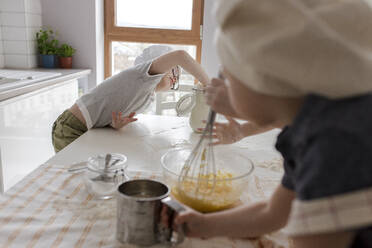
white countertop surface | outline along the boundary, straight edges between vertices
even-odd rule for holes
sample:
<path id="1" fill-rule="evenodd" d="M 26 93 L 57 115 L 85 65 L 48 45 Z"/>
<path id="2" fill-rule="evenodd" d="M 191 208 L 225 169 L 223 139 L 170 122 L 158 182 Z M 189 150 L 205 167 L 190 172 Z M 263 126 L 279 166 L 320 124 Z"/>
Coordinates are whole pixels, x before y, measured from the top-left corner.
<path id="1" fill-rule="evenodd" d="M 0 101 L 6 100 L 14 97 L 40 89 L 46 87 L 70 80 L 80 78 L 87 75 L 92 71 L 89 69 L 52 69 L 34 68 L 27 71 L 49 72 L 53 72 L 60 73 L 61 75 L 32 83 L 32 84 L 22 86 L 12 89 L 0 91 Z"/>
<path id="2" fill-rule="evenodd" d="M 198 140 L 200 136 L 192 131 L 188 122 L 188 118 L 182 117 L 151 115 L 139 115 L 137 121 L 125 127 L 118 131 L 110 128 L 92 129 L 87 132 L 46 162 L 55 164 L 66 165 L 87 160 L 87 158 L 94 155 L 108 153 L 108 152 L 125 154 L 128 158 L 128 170 L 144 170 L 156 172 L 161 172 L 160 157 L 168 150 L 175 147 L 185 145 L 195 144 Z M 249 158 L 255 162 L 265 161 L 280 156 L 274 149 L 275 136 L 280 130 L 274 130 L 260 135 L 256 135 L 245 139 L 233 145 L 238 149 L 241 149 Z"/>
<path id="3" fill-rule="evenodd" d="M 139 115 L 137 121 L 118 131 L 109 128 L 95 129 L 90 130 L 46 162 L 0 197 L 0 243 L 7 247 L 122 247 L 130 248 L 135 246 L 120 244 L 115 238 L 116 216 L 116 204 L 115 199 L 105 200 L 98 200 L 88 193 L 84 186 L 81 173 L 69 173 L 68 169 L 72 163 L 86 160 L 89 156 L 109 152 L 116 152 L 128 155 L 129 171 L 143 171 L 132 175 L 132 179 L 144 177 L 160 180 L 160 156 L 169 149 L 178 146 L 196 142 L 200 136 L 191 131 L 187 118 L 165 116 Z M 252 179 L 245 193 L 247 202 L 264 199 L 268 197 L 279 182 L 282 174 L 281 161 L 272 147 L 278 130 L 273 131 L 247 138 L 234 145 L 255 162 L 256 167 L 252 175 Z M 262 236 L 256 240 L 219 238 L 207 239 L 187 239 L 178 247 L 183 248 L 214 248 L 218 247 L 255 248 L 278 248 L 289 247 L 287 239 L 280 232 Z"/>
<path id="4" fill-rule="evenodd" d="M 50 163 L 64 165 L 87 160 L 88 157 L 98 154 L 110 152 L 121 153 L 125 154 L 128 158 L 129 168 L 147 169 L 153 171 L 160 171 L 160 158 L 163 151 L 179 144 L 188 144 L 196 139 L 198 135 L 193 133 L 188 124 L 188 119 L 179 117 L 148 115 L 139 115 L 137 121 L 119 130 L 115 130 L 110 128 L 92 129 L 87 132 L 53 157 L 46 163 Z"/>

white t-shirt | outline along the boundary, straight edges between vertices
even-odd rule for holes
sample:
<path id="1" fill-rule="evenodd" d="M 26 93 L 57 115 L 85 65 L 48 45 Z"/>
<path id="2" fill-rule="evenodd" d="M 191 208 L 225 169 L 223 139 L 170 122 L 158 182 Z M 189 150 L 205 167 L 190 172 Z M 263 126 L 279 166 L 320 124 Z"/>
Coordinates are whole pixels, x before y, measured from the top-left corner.
<path id="1" fill-rule="evenodd" d="M 121 111 L 123 116 L 127 116 L 132 112 L 138 113 L 146 109 L 154 99 L 154 92 L 156 86 L 164 75 L 165 74 L 149 75 L 148 71 L 153 61 L 148 61 L 125 70 L 109 78 L 86 94 L 79 98 L 76 102 L 86 121 L 87 127 L 89 129 L 93 127 L 103 127 L 112 123 L 112 112 L 117 112 Z"/>

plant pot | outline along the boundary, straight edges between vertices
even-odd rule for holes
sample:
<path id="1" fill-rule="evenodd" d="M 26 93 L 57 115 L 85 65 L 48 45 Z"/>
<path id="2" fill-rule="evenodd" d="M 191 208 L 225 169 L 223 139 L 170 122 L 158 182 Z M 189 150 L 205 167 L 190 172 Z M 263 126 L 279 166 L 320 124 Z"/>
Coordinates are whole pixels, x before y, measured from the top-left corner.
<path id="1" fill-rule="evenodd" d="M 69 69 L 72 68 L 72 57 L 59 57 L 59 64 L 61 68 Z"/>
<path id="2" fill-rule="evenodd" d="M 40 55 L 41 59 L 41 66 L 45 68 L 56 68 L 57 62 L 56 56 L 54 55 Z"/>

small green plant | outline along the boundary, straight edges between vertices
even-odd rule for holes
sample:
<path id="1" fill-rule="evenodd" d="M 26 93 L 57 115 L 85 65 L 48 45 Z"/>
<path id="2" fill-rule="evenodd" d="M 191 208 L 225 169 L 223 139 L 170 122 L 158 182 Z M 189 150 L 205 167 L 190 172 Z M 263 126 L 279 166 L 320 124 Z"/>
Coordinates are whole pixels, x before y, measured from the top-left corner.
<path id="1" fill-rule="evenodd" d="M 36 39 L 39 53 L 43 55 L 53 55 L 57 54 L 58 50 L 59 41 L 56 38 L 57 35 L 53 30 L 49 29 L 40 29 L 36 34 Z"/>
<path id="2" fill-rule="evenodd" d="M 69 45 L 67 44 L 62 44 L 60 48 L 58 50 L 58 55 L 61 57 L 72 57 L 76 51 L 76 50 Z"/>

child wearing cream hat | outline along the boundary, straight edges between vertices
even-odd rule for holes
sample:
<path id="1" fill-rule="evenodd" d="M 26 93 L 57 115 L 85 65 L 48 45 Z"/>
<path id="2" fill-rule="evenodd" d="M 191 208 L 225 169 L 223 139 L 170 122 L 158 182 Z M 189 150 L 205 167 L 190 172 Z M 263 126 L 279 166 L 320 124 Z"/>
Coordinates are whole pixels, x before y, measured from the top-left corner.
<path id="1" fill-rule="evenodd" d="M 372 10 L 367 1 L 359 0 L 231 0 L 218 2 L 216 12 L 219 27 L 216 36 L 216 43 L 226 81 L 215 79 L 207 90 L 207 96 L 212 107 L 218 112 L 250 121 L 263 130 L 275 127 L 282 128 L 275 146 L 284 158 L 284 175 L 281 182 L 269 200 L 216 213 L 203 214 L 190 210 L 179 215 L 174 222 L 178 225 L 186 224 L 186 235 L 200 237 L 226 236 L 241 238 L 254 237 L 281 229 L 290 236 L 295 247 L 339 248 L 354 247 L 372 247 L 372 93 Z M 219 89 L 227 87 L 227 92 Z"/>

